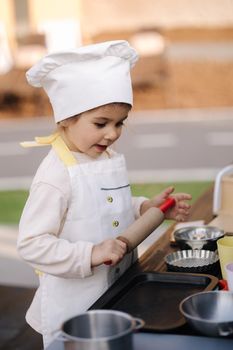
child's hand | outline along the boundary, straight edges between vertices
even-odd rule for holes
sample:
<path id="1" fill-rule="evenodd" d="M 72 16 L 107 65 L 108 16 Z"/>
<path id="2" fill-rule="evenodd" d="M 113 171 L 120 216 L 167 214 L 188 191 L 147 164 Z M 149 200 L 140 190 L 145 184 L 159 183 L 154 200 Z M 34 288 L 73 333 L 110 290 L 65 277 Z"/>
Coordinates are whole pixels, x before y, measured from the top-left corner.
<path id="1" fill-rule="evenodd" d="M 177 193 L 172 195 L 172 197 L 174 197 L 176 201 L 176 205 L 170 209 L 165 212 L 165 219 L 172 219 L 181 222 L 185 221 L 185 220 L 189 214 L 189 210 L 191 206 L 186 202 L 192 199 L 191 195 L 190 195 L 186 193 Z M 149 200 L 146 201 L 142 203 L 141 210 L 141 215 L 152 206 L 157 207 L 164 203 L 165 200 L 172 194 L 174 190 L 174 186 L 170 186 L 158 195 Z"/>
<path id="2" fill-rule="evenodd" d="M 111 266 L 115 266 L 116 264 L 120 262 L 126 253 L 127 249 L 127 247 L 125 243 L 117 239 L 108 239 L 96 245 L 95 244 L 92 251 L 91 262 L 91 266 L 93 267 L 98 266 L 104 263 L 104 262 L 111 261 Z"/>
<path id="3" fill-rule="evenodd" d="M 189 214 L 190 207 L 191 207 L 189 203 L 186 202 L 192 199 L 192 198 L 190 194 L 184 193 L 177 193 L 171 196 L 175 198 L 176 202 L 175 206 L 169 209 L 165 212 L 165 219 L 171 219 L 175 220 L 179 222 L 182 222 L 186 220 Z"/>
<path id="4" fill-rule="evenodd" d="M 174 188 L 175 187 L 171 186 L 167 188 L 162 192 L 158 195 L 149 200 L 144 201 L 141 206 L 140 213 L 141 215 L 149 209 L 149 208 L 154 207 L 158 207 L 162 204 L 163 204 L 165 200 L 169 197 L 174 190 Z"/>

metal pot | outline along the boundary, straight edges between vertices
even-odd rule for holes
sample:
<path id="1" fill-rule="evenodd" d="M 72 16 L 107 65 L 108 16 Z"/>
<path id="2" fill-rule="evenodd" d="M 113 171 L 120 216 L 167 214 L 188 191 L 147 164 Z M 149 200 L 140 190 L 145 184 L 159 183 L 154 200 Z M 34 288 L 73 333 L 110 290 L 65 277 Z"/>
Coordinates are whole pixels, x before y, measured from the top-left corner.
<path id="1" fill-rule="evenodd" d="M 123 312 L 110 310 L 92 310 L 84 313 L 80 314 L 75 317 L 68 320 L 63 324 L 61 333 L 58 338 L 64 342 L 65 350 L 115 350 L 124 349 L 131 350 L 133 349 L 132 340 L 132 333 L 133 331 L 142 327 L 145 323 L 140 319 L 131 317 L 129 314 Z"/>
<path id="2" fill-rule="evenodd" d="M 174 238 L 177 243 L 182 250 L 193 249 L 216 251 L 217 247 L 217 240 L 224 236 L 224 231 L 217 228 L 217 227 L 208 226 L 202 225 L 204 226 L 194 226 L 186 227 L 179 229 L 174 232 Z"/>
<path id="3" fill-rule="evenodd" d="M 233 336 L 233 292 L 223 291 L 210 291 L 208 292 L 203 292 L 192 295 L 186 298 L 181 302 L 179 307 L 181 312 L 184 316 L 189 324 L 196 330 L 206 335 L 211 336 L 223 336 L 221 337 Z"/>

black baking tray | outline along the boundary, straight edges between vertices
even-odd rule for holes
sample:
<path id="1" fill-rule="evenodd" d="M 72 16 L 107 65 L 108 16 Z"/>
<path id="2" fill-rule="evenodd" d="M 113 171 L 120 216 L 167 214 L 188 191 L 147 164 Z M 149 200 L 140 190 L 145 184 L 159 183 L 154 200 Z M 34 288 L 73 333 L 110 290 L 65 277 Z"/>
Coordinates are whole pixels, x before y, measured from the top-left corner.
<path id="1" fill-rule="evenodd" d="M 212 275 L 166 272 L 162 273 L 156 272 L 146 272 L 137 274 L 130 278 L 127 274 L 119 279 L 116 283 L 95 302 L 90 309 L 106 309 L 119 310 L 128 313 L 134 317 L 138 317 L 144 320 L 145 324 L 141 331 L 146 331 L 153 332 L 157 331 L 162 332 L 171 330 L 184 325 L 186 321 L 179 310 L 179 304 L 183 299 L 192 294 L 203 291 L 212 290 L 216 288 L 218 283 L 218 279 Z"/>

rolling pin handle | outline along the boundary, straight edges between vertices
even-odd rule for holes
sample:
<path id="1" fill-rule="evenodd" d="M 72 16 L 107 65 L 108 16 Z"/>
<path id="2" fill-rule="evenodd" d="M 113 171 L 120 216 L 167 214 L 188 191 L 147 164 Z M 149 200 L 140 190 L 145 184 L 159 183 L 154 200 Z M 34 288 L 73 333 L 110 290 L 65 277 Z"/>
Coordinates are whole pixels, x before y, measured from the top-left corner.
<path id="1" fill-rule="evenodd" d="M 169 198 L 165 200 L 165 202 L 161 205 L 160 205 L 159 209 L 164 213 L 169 209 L 175 205 L 176 203 L 175 198 L 173 197 L 169 197 Z"/>
<path id="2" fill-rule="evenodd" d="M 104 264 L 107 265 L 111 265 L 112 264 L 112 260 L 107 260 L 109 261 L 105 261 Z"/>
<path id="3" fill-rule="evenodd" d="M 126 254 L 127 253 L 129 252 L 129 247 L 130 243 L 126 238 L 122 236 L 118 236 L 117 239 L 120 240 L 126 244 L 127 248 Z M 106 265 L 110 265 L 112 264 L 112 260 L 107 260 L 109 261 L 105 261 L 104 264 Z"/>

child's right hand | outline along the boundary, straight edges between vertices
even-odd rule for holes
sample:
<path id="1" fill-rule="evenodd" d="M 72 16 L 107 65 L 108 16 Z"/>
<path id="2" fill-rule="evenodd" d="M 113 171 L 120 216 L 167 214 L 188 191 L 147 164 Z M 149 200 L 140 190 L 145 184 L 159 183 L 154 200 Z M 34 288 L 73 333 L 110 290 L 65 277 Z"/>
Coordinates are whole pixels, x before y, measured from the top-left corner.
<path id="1" fill-rule="evenodd" d="M 94 267 L 98 266 L 104 263 L 104 262 L 111 261 L 111 266 L 115 266 L 116 264 L 120 262 L 126 253 L 127 249 L 127 247 L 125 243 L 117 239 L 108 239 L 96 245 L 95 244 L 92 251 L 91 262 L 91 266 Z"/>

